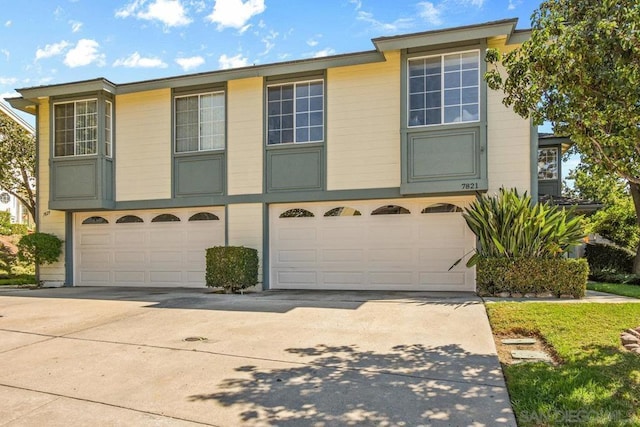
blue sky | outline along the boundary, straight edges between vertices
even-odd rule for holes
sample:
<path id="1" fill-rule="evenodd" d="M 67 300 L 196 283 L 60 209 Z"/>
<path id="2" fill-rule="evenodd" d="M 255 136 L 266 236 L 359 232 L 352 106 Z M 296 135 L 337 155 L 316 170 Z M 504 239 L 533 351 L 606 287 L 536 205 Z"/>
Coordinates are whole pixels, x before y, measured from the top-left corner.
<path id="1" fill-rule="evenodd" d="M 457 26 L 515 17 L 521 18 L 517 28 L 529 28 L 529 18 L 539 2 L 523 0 L 437 0 L 429 1 L 407 0 L 213 0 L 0 0 L 0 97 L 17 96 L 13 89 L 103 77 L 117 83 L 121 83 L 256 64 L 270 63 L 374 49 L 370 38 Z"/>

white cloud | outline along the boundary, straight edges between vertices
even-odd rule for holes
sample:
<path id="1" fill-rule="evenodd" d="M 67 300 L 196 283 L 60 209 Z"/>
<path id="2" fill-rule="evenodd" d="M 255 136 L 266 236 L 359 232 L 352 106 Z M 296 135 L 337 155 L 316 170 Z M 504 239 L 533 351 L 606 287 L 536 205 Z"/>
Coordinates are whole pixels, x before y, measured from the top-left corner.
<path id="1" fill-rule="evenodd" d="M 0 53 L 2 53 L 6 58 L 8 61 L 10 58 L 10 51 L 6 49 L 0 49 Z"/>
<path id="2" fill-rule="evenodd" d="M 464 0 L 463 3 L 466 3 L 472 6 L 474 6 L 480 8 L 483 6 L 484 2 L 484 0 Z"/>
<path id="3" fill-rule="evenodd" d="M 337 52 L 334 49 L 330 48 L 326 48 L 324 49 L 323 49 L 314 53 L 313 56 L 315 58 L 324 57 L 332 55 L 333 55 Z"/>
<path id="4" fill-rule="evenodd" d="M 360 10 L 357 15 L 356 19 L 367 23 L 371 25 L 372 29 L 378 32 L 398 32 L 399 30 L 409 28 L 413 26 L 413 19 L 409 18 L 401 18 L 394 21 L 386 23 L 375 19 L 372 13 Z"/>
<path id="5" fill-rule="evenodd" d="M 319 43 L 318 39 L 322 37 L 322 34 L 316 34 L 315 36 L 307 40 L 306 43 L 308 46 L 313 47 L 317 46 Z"/>
<path id="6" fill-rule="evenodd" d="M 18 82 L 18 79 L 13 77 L 0 77 L 0 85 L 12 85 Z"/>
<path id="7" fill-rule="evenodd" d="M 139 19 L 162 22 L 165 26 L 170 27 L 185 26 L 193 21 L 187 15 L 185 8 L 180 0 L 153 0 L 147 6 L 147 0 L 135 0 L 124 7 L 116 11 L 115 16 L 121 18 L 134 17 Z"/>
<path id="8" fill-rule="evenodd" d="M 349 3 L 354 4 L 356 12 L 362 8 L 362 1 L 360 0 L 349 0 Z"/>
<path id="9" fill-rule="evenodd" d="M 180 58 L 176 58 L 175 62 L 185 71 L 188 71 L 196 68 L 205 63 L 205 59 L 201 56 L 192 56 L 194 57 Z"/>
<path id="10" fill-rule="evenodd" d="M 80 31 L 83 25 L 83 23 L 78 21 L 70 20 L 69 23 L 71 26 L 73 34 L 74 33 L 76 33 Z"/>
<path id="11" fill-rule="evenodd" d="M 91 39 L 80 39 L 74 48 L 68 51 L 63 62 L 69 67 L 73 68 L 81 66 L 85 66 L 94 63 L 99 66 L 103 66 L 105 62 L 105 55 L 100 53 L 99 52 L 99 43 Z"/>
<path id="12" fill-rule="evenodd" d="M 515 10 L 522 2 L 521 0 L 509 0 L 508 4 L 507 9 L 511 11 L 511 10 Z"/>
<path id="13" fill-rule="evenodd" d="M 442 11 L 431 2 L 425 1 L 417 4 L 418 9 L 418 13 L 420 17 L 430 24 L 436 26 L 441 25 L 443 22 L 441 17 Z"/>
<path id="14" fill-rule="evenodd" d="M 219 65 L 221 69 L 225 69 L 236 68 L 247 66 L 249 62 L 247 58 L 242 56 L 242 54 L 238 54 L 232 57 L 230 57 L 224 54 L 219 57 Z"/>
<path id="15" fill-rule="evenodd" d="M 69 45 L 68 41 L 63 41 L 51 44 L 47 44 L 44 48 L 38 48 L 35 55 L 35 59 L 36 61 L 43 58 L 47 58 L 55 56 L 62 54 Z"/>
<path id="16" fill-rule="evenodd" d="M 265 46 L 265 50 L 260 54 L 263 55 L 267 55 L 275 46 L 275 41 L 277 38 L 279 34 L 278 32 L 271 30 L 268 35 L 264 36 L 261 40 L 264 44 Z"/>
<path id="17" fill-rule="evenodd" d="M 134 53 L 125 58 L 120 58 L 116 60 L 113 64 L 114 67 L 139 68 L 166 68 L 167 64 L 160 59 L 159 58 L 143 57 L 137 52 Z"/>
<path id="18" fill-rule="evenodd" d="M 12 25 L 12 21 L 11 20 L 7 20 L 4 25 L 6 27 L 10 27 Z"/>
<path id="19" fill-rule="evenodd" d="M 215 0 L 213 12 L 206 18 L 210 21 L 217 24 L 217 29 L 221 30 L 225 28 L 233 28 L 238 29 L 242 32 L 246 31 L 249 27 L 248 22 L 252 17 L 263 12 L 266 8 L 263 0 Z"/>

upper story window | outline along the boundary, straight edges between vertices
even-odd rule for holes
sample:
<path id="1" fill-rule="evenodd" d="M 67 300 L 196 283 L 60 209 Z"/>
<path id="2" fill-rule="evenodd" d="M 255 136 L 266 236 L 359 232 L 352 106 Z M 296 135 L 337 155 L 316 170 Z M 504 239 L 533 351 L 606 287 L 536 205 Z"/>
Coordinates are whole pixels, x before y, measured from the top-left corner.
<path id="1" fill-rule="evenodd" d="M 268 86 L 267 91 L 267 120 L 268 124 L 267 137 L 267 144 L 272 145 L 276 144 L 318 142 L 324 141 L 324 80 L 319 80 L 308 81 Z"/>
<path id="2" fill-rule="evenodd" d="M 538 179 L 543 180 L 558 180 L 558 149 L 554 147 L 550 148 L 538 148 Z"/>
<path id="3" fill-rule="evenodd" d="M 104 137 L 105 141 L 105 154 L 108 158 L 112 156 L 112 140 L 113 118 L 113 109 L 111 101 L 105 101 L 105 133 Z"/>
<path id="4" fill-rule="evenodd" d="M 479 121 L 480 117 L 479 104 L 479 77 L 480 70 L 479 51 L 474 51 L 408 59 L 408 126 L 413 127 Z"/>
<path id="5" fill-rule="evenodd" d="M 56 157 L 67 156 L 93 155 L 97 153 L 98 129 L 98 117 L 97 106 L 98 102 L 95 98 L 90 100 L 74 101 L 54 104 L 54 153 Z"/>
<path id="6" fill-rule="evenodd" d="M 224 92 L 208 93 L 175 97 L 175 152 L 192 152 L 214 150 L 221 150 L 225 148 L 225 97 Z"/>

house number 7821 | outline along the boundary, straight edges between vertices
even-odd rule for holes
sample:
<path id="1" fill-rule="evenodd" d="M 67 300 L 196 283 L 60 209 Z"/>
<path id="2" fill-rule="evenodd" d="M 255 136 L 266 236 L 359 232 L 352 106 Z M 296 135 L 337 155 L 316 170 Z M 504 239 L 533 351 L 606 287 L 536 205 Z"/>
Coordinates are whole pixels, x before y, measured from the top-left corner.
<path id="1" fill-rule="evenodd" d="M 463 183 L 461 184 L 461 188 L 464 190 L 474 190 L 479 188 L 478 183 L 472 182 L 468 182 L 470 183 Z"/>

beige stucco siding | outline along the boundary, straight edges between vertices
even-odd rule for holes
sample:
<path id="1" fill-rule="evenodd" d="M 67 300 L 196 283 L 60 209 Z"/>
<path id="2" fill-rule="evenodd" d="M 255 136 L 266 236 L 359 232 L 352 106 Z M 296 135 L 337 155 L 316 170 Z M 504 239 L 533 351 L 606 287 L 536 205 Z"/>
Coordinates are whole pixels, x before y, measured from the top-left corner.
<path id="1" fill-rule="evenodd" d="M 504 95 L 501 91 L 487 90 L 487 106 L 488 128 L 487 138 L 488 144 L 488 174 L 489 194 L 495 194 L 500 187 L 511 188 L 516 188 L 521 191 L 531 192 L 531 135 L 532 129 L 529 119 L 524 119 L 502 104 Z M 506 46 L 504 38 L 489 41 L 488 46 L 503 51 L 513 50 L 513 46 Z"/>
<path id="2" fill-rule="evenodd" d="M 49 103 L 46 99 L 41 101 L 39 106 L 38 123 L 39 160 L 38 169 L 38 190 L 37 194 L 38 202 L 38 226 L 40 232 L 54 234 L 64 241 L 65 237 L 65 213 L 61 211 L 50 210 L 48 206 L 49 202 L 49 185 L 50 175 L 49 164 L 50 148 L 53 142 L 50 138 L 50 112 Z M 58 262 L 51 264 L 44 265 L 40 267 L 40 280 L 51 283 L 52 282 L 60 284 L 64 283 L 65 279 L 65 271 L 64 264 L 65 254 L 63 253 Z"/>
<path id="3" fill-rule="evenodd" d="M 227 217 L 228 237 L 228 244 L 231 246 L 244 246 L 250 248 L 257 249 L 259 258 L 259 275 L 258 280 L 262 282 L 262 259 L 263 237 L 263 205 L 259 203 L 251 203 L 247 204 L 234 204 L 228 205 Z M 258 286 L 259 290 L 262 287 Z"/>
<path id="4" fill-rule="evenodd" d="M 116 166 L 116 201 L 159 199 L 171 198 L 171 89 L 156 90 L 116 96 L 116 137 L 115 144 Z"/>
<path id="5" fill-rule="evenodd" d="M 400 183 L 400 52 L 386 52 L 386 62 L 329 69 L 327 75 L 327 190 L 398 187 Z"/>
<path id="6" fill-rule="evenodd" d="M 249 78 L 251 79 L 232 80 L 228 82 L 227 107 L 227 117 L 228 195 L 262 193 L 263 159 L 263 97 L 262 78 Z"/>

